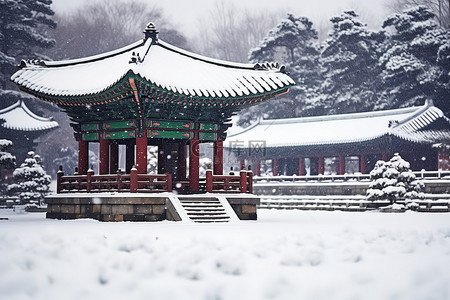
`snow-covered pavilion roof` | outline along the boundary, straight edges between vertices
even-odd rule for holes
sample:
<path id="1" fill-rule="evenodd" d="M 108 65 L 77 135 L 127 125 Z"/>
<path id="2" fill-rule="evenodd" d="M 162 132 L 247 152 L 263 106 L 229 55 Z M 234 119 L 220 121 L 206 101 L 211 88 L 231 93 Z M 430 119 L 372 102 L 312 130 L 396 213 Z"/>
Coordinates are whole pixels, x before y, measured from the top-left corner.
<path id="1" fill-rule="evenodd" d="M 323 145 L 342 144 L 369 141 L 388 135 L 395 136 L 404 140 L 423 143 L 432 143 L 450 140 L 450 121 L 439 108 L 433 106 L 431 102 L 427 102 L 424 106 L 389 110 L 359 113 L 312 117 L 266 120 L 260 120 L 248 128 L 228 133 L 228 141 L 239 141 L 243 148 L 248 146 L 251 141 L 265 141 L 265 146 L 269 148 Z"/>
<path id="2" fill-rule="evenodd" d="M 4 119 L 4 123 L 0 125 L 7 129 L 21 131 L 40 131 L 52 129 L 59 126 L 57 122 L 52 120 L 52 119 L 41 117 L 35 114 L 27 107 L 23 101 L 19 100 L 14 104 L 4 109 L 0 110 L 0 119 Z"/>
<path id="3" fill-rule="evenodd" d="M 56 62 L 44 61 L 23 61 L 18 71 L 10 78 L 22 89 L 43 98 L 47 96 L 60 97 L 58 99 L 82 97 L 98 94 L 106 91 L 118 83 L 128 74 L 133 74 L 164 90 L 184 97 L 207 98 L 239 98 L 264 95 L 278 91 L 282 92 L 295 83 L 278 64 L 249 64 L 233 63 L 204 57 L 181 49 L 159 40 L 155 34 L 126 47 L 110 52 L 86 58 Z M 64 101 L 57 104 L 64 105 Z"/>

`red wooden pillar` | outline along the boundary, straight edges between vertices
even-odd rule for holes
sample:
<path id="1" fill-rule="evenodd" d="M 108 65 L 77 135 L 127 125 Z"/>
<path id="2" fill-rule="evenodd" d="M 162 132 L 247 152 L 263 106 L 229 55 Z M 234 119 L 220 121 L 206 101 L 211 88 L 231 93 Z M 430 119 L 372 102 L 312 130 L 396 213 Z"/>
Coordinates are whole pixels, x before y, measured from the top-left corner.
<path id="1" fill-rule="evenodd" d="M 272 172 L 273 176 L 278 176 L 277 163 L 277 159 L 272 159 Z"/>
<path id="2" fill-rule="evenodd" d="M 99 167 L 99 174 L 101 175 L 108 174 L 109 172 L 109 141 L 102 138 L 100 138 L 99 153 L 100 158 Z"/>
<path id="3" fill-rule="evenodd" d="M 110 158 L 109 163 L 109 169 L 110 173 L 117 173 L 118 168 L 119 164 L 119 146 L 116 142 L 112 142 L 109 146 L 109 154 Z"/>
<path id="4" fill-rule="evenodd" d="M 86 175 L 89 168 L 89 142 L 85 141 L 78 141 L 78 174 L 81 175 Z"/>
<path id="5" fill-rule="evenodd" d="M 145 136 L 141 137 L 136 137 L 136 167 L 138 174 L 147 174 L 147 138 L 148 137 Z"/>
<path id="6" fill-rule="evenodd" d="M 179 145 L 178 143 L 178 151 L 177 170 L 177 179 L 180 180 L 185 180 L 186 178 L 186 148 L 184 143 L 180 143 Z"/>
<path id="7" fill-rule="evenodd" d="M 365 168 L 366 170 L 366 159 L 365 155 L 360 155 L 360 171 L 363 175 L 364 174 L 366 173 Z"/>
<path id="8" fill-rule="evenodd" d="M 384 151 L 382 154 L 382 160 L 386 162 L 387 160 L 387 155 Z"/>
<path id="9" fill-rule="evenodd" d="M 303 159 L 301 156 L 299 159 L 299 168 L 298 175 L 301 176 L 303 175 Z"/>
<path id="10" fill-rule="evenodd" d="M 198 136 L 195 136 L 195 138 L 189 141 L 189 186 L 191 191 L 198 191 L 199 189 L 199 143 Z"/>
<path id="11" fill-rule="evenodd" d="M 324 157 L 320 156 L 318 159 L 318 173 L 322 175 L 324 174 Z"/>
<path id="12" fill-rule="evenodd" d="M 215 141 L 214 144 L 213 160 L 214 166 L 213 164 L 214 175 L 223 175 L 223 141 Z"/>
<path id="13" fill-rule="evenodd" d="M 245 159 L 241 159 L 239 160 L 240 164 L 240 170 L 245 170 Z"/>
<path id="14" fill-rule="evenodd" d="M 254 171 L 256 176 L 260 176 L 260 160 L 258 159 L 255 160 L 255 164 Z"/>
<path id="15" fill-rule="evenodd" d="M 345 157 L 344 155 L 340 155 L 339 158 L 339 175 L 344 175 L 345 173 Z"/>
<path id="16" fill-rule="evenodd" d="M 245 170 L 245 169 L 240 171 L 240 192 L 243 193 L 247 193 L 247 173 Z"/>
<path id="17" fill-rule="evenodd" d="M 132 168 L 135 163 L 135 145 L 133 144 L 126 144 L 126 170 L 125 170 L 127 174 L 130 174 Z"/>

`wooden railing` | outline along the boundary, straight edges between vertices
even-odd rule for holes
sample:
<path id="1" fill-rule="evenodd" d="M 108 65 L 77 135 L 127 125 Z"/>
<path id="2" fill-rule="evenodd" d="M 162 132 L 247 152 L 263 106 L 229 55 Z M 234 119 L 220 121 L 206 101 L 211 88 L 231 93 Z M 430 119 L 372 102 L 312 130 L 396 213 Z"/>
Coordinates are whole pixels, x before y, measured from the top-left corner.
<path id="1" fill-rule="evenodd" d="M 138 174 L 136 169 L 132 168 L 131 174 L 94 175 L 93 171 L 89 170 L 86 175 L 78 175 L 64 176 L 63 170 L 58 171 L 57 176 L 57 193 L 74 193 L 79 192 L 83 193 L 98 192 L 129 192 L 133 193 L 168 192 L 172 192 L 172 174 L 166 174 L 153 175 L 147 174 Z"/>
<path id="2" fill-rule="evenodd" d="M 253 175 L 252 171 L 247 171 L 243 170 L 239 172 L 239 175 L 214 175 L 212 170 L 207 170 L 206 173 L 205 186 L 206 184 L 206 192 L 215 193 L 253 193 Z"/>

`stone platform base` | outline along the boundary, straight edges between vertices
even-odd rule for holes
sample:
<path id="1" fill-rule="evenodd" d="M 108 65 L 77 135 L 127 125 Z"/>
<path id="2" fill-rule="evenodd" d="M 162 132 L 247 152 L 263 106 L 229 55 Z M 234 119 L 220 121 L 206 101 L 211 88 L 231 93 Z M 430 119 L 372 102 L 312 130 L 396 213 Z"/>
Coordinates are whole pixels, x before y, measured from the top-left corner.
<path id="1" fill-rule="evenodd" d="M 89 193 L 81 194 L 55 194 L 46 197 L 47 209 L 46 217 L 53 219 L 74 219 L 89 218 L 101 221 L 150 221 L 177 220 L 173 218 L 174 213 L 167 209 L 174 209 L 170 202 L 170 197 L 166 193 L 156 194 L 122 193 Z M 228 201 L 237 215 L 242 220 L 257 220 L 257 212 L 256 208 L 260 201 L 258 197 L 253 196 L 223 195 Z"/>

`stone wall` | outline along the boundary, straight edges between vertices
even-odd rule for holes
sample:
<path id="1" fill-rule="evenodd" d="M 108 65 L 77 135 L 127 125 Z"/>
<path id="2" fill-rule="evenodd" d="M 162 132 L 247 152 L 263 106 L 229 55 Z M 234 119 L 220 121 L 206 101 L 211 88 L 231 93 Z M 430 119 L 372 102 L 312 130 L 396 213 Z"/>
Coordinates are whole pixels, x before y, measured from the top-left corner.
<path id="1" fill-rule="evenodd" d="M 118 196 L 110 197 L 102 195 L 101 197 L 88 195 L 67 197 L 63 196 L 53 195 L 46 198 L 47 208 L 47 218 L 58 219 L 69 219 L 90 218 L 102 221 L 161 221 L 166 219 L 166 210 L 165 208 L 167 197 L 141 197 L 131 196 L 133 197 Z"/>
<path id="2" fill-rule="evenodd" d="M 240 220 L 257 220 L 257 207 L 260 203 L 260 198 L 256 197 L 241 197 L 237 196 L 233 197 L 226 196 L 226 198 L 237 215 Z"/>

